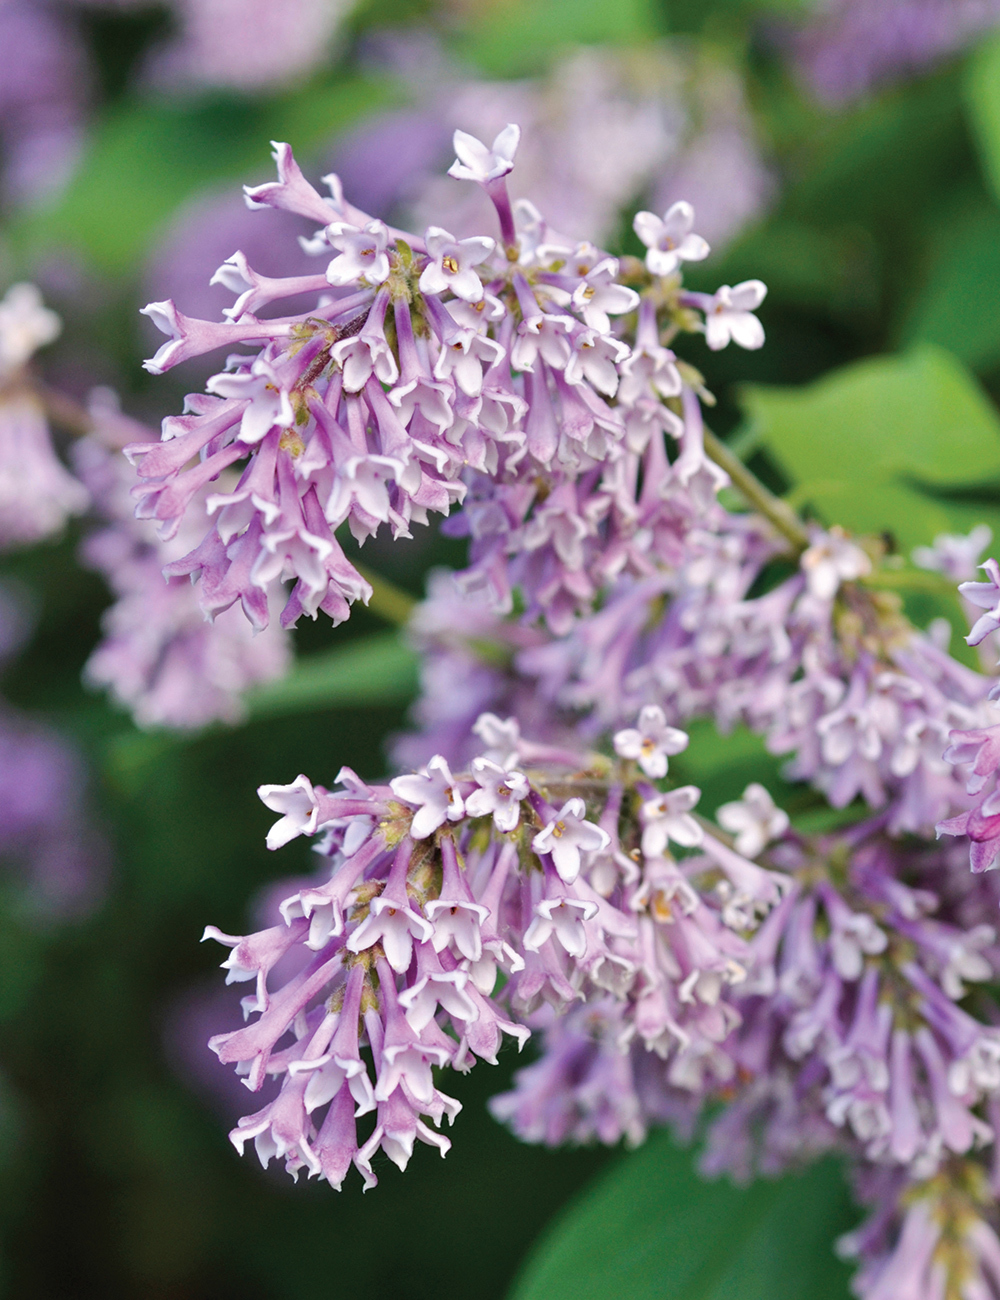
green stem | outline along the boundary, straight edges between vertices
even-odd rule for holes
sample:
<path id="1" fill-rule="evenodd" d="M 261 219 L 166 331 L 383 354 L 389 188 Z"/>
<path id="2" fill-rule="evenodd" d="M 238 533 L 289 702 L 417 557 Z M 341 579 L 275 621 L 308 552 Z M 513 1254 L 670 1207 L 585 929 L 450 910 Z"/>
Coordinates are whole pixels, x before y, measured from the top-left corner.
<path id="1" fill-rule="evenodd" d="M 372 595 L 367 606 L 370 611 L 391 624 L 401 627 L 407 624 L 418 601 L 412 596 L 388 580 L 373 572 L 366 567 L 355 563 L 354 568 L 372 587 Z"/>
<path id="2" fill-rule="evenodd" d="M 755 509 L 770 521 L 777 531 L 789 541 L 796 551 L 804 551 L 812 543 L 808 532 L 798 515 L 783 501 L 768 490 L 731 450 L 706 428 L 704 432 L 705 451 L 711 459 L 727 472 L 733 485 Z"/>

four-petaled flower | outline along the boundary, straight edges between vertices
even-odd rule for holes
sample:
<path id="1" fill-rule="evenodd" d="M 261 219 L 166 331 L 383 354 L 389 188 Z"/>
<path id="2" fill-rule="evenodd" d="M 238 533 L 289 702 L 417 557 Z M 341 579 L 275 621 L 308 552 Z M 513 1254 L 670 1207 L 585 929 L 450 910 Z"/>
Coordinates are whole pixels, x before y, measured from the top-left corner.
<path id="1" fill-rule="evenodd" d="M 765 285 L 760 280 L 749 280 L 733 286 L 723 285 L 714 294 L 705 309 L 705 326 L 706 340 L 710 349 L 719 350 L 727 346 L 731 340 L 746 349 L 754 350 L 762 347 L 765 340 L 763 326 L 753 313 L 763 301 L 767 291 Z"/>
<path id="2" fill-rule="evenodd" d="M 700 261 L 709 255 L 710 247 L 703 238 L 691 232 L 695 216 L 691 204 L 681 201 L 673 204 L 662 217 L 648 211 L 641 211 L 634 217 L 633 228 L 643 244 L 647 247 L 646 266 L 653 275 L 666 276 L 672 274 L 682 261 Z"/>
<path id="3" fill-rule="evenodd" d="M 564 897 L 543 899 L 535 908 L 535 915 L 524 936 L 524 947 L 530 951 L 537 951 L 550 936 L 554 936 L 569 956 L 579 958 L 586 953 L 587 942 L 583 922 L 590 920 L 598 913 L 597 904 L 589 900 Z"/>
<path id="4" fill-rule="evenodd" d="M 431 260 L 420 274 L 419 287 L 422 293 L 437 294 L 450 290 L 457 297 L 470 302 L 477 302 L 484 297 L 483 285 L 474 268 L 486 259 L 495 249 L 495 241 L 488 237 L 476 237 L 460 240 L 441 227 L 431 226 L 426 231 L 425 242 Z"/>
<path id="5" fill-rule="evenodd" d="M 520 741 L 520 728 L 518 720 L 514 717 L 502 719 L 490 711 L 479 715 L 472 727 L 472 732 L 487 746 L 484 756 L 505 768 L 511 767 L 518 761 L 518 748 Z"/>
<path id="6" fill-rule="evenodd" d="M 668 770 L 668 758 L 680 753 L 688 746 L 689 736 L 681 730 L 668 725 L 663 711 L 659 706 L 649 705 L 640 710 L 637 727 L 624 729 L 615 734 L 613 740 L 615 751 L 619 756 L 637 761 L 645 774 L 652 779 L 659 779 L 665 776 Z"/>
<path id="7" fill-rule="evenodd" d="M 345 222 L 332 223 L 327 230 L 332 245 L 342 251 L 329 263 L 326 273 L 327 280 L 334 286 L 343 286 L 359 280 L 372 285 L 382 284 L 389 276 L 390 266 L 387 248 L 390 232 L 381 220 L 371 220 L 362 229 Z"/>
<path id="8" fill-rule="evenodd" d="M 789 817 L 783 810 L 776 807 L 771 796 L 764 786 L 757 782 L 747 785 L 741 800 L 723 804 L 716 813 L 718 823 L 725 829 L 735 835 L 735 849 L 746 858 L 755 858 L 768 843 L 784 834 L 789 825 Z"/>
<path id="9" fill-rule="evenodd" d="M 639 303 L 639 295 L 633 290 L 616 282 L 619 266 L 618 259 L 606 258 L 601 261 L 588 272 L 574 290 L 572 300 L 574 306 L 581 314 L 588 327 L 605 335 L 611 328 L 610 315 L 619 315 L 635 310 Z"/>
<path id="10" fill-rule="evenodd" d="M 576 879 L 588 855 L 605 850 L 610 845 L 610 836 L 601 828 L 585 820 L 585 804 L 581 798 L 573 797 L 566 802 L 558 813 L 533 839 L 532 846 L 538 854 L 550 854 L 558 874 L 568 884 Z"/>
<path id="11" fill-rule="evenodd" d="M 461 794 L 455 787 L 455 782 L 447 762 L 441 755 L 435 755 L 428 763 L 424 774 L 405 775 L 394 778 L 390 783 L 393 793 L 405 803 L 417 806 L 418 810 L 412 819 L 411 834 L 415 839 L 427 838 L 447 820 L 458 821 L 464 814 L 464 804 Z"/>
<path id="12" fill-rule="evenodd" d="M 643 827 L 641 843 L 643 854 L 648 857 L 658 857 L 664 854 L 670 841 L 685 847 L 695 847 L 703 842 L 704 835 L 701 825 L 690 814 L 700 798 L 700 792 L 696 786 L 688 785 L 669 792 L 655 799 L 644 802 L 640 810 Z"/>
<path id="13" fill-rule="evenodd" d="M 520 816 L 520 801 L 528 795 L 528 781 L 522 772 L 508 770 L 485 757 L 479 757 L 472 760 L 472 773 L 480 788 L 468 795 L 465 801 L 466 812 L 473 817 L 492 815 L 495 827 L 502 832 L 514 831 Z"/>
<path id="14" fill-rule="evenodd" d="M 268 849 L 273 850 L 280 848 L 301 834 L 311 835 L 316 831 L 318 823 L 319 804 L 312 784 L 306 776 L 301 774 L 289 785 L 261 785 L 256 793 L 269 810 L 283 814 L 280 820 L 273 825 L 267 835 L 266 842 Z"/>
<path id="15" fill-rule="evenodd" d="M 520 140 L 520 128 L 515 124 L 508 124 L 495 138 L 490 149 L 478 138 L 458 129 L 453 134 L 453 145 L 457 158 L 447 173 L 454 178 L 470 180 L 484 185 L 491 181 L 500 179 L 512 170 L 514 157 Z"/>

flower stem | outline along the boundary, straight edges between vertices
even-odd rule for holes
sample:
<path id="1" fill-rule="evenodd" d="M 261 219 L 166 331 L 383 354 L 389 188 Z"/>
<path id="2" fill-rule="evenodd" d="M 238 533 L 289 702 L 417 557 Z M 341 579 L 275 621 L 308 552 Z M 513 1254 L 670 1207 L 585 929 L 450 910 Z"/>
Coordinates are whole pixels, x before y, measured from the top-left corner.
<path id="1" fill-rule="evenodd" d="M 388 580 L 373 572 L 366 567 L 355 563 L 354 568 L 372 587 L 372 595 L 367 606 L 370 611 L 390 623 L 401 627 L 407 624 L 414 609 L 418 602 L 415 598 Z"/>
<path id="2" fill-rule="evenodd" d="M 798 515 L 783 501 L 768 490 L 731 450 L 706 428 L 704 432 L 704 445 L 707 455 L 727 472 L 734 486 L 756 510 L 769 520 L 779 533 L 786 538 L 797 551 L 804 551 L 811 544 L 808 532 Z"/>

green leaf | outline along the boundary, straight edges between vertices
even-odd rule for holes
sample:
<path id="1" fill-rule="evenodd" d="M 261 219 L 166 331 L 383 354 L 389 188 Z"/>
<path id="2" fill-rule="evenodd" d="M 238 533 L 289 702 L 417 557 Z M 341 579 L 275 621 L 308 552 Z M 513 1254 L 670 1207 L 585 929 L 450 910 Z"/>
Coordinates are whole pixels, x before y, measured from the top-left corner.
<path id="1" fill-rule="evenodd" d="M 991 185 L 996 196 L 1000 199 L 1000 35 L 982 43 L 975 52 L 967 65 L 964 88 L 967 111 L 978 148 L 984 173 Z"/>
<path id="2" fill-rule="evenodd" d="M 251 719 L 294 713 L 309 709 L 346 706 L 396 704 L 409 700 L 416 693 L 418 659 L 414 651 L 395 633 L 377 633 L 299 661 L 287 676 L 251 692 L 247 700 Z"/>
<path id="3" fill-rule="evenodd" d="M 794 489 L 795 504 L 808 504 L 828 523 L 839 523 L 858 534 L 891 531 L 903 553 L 943 532 L 971 527 L 975 521 L 1000 522 L 996 508 L 945 499 L 947 493 L 1000 480 L 1000 418 L 982 390 L 957 359 L 933 345 L 923 345 L 906 354 L 861 361 L 834 371 L 814 384 L 793 388 L 749 386 L 742 390 L 742 403 L 761 441 Z"/>
<path id="4" fill-rule="evenodd" d="M 135 101 L 115 108 L 96 126 L 82 162 L 65 189 L 48 209 L 29 213 L 12 232 L 14 241 L 37 251 L 56 244 L 77 249 L 103 271 L 118 274 L 134 268 L 178 206 L 199 189 L 227 178 L 243 180 L 267 179 L 274 173 L 267 144 L 271 139 L 289 140 L 300 154 L 319 145 L 356 118 L 389 101 L 391 90 L 387 82 L 346 77 L 331 85 L 314 85 L 293 95 L 262 101 L 218 96 L 191 101 Z"/>
<path id="5" fill-rule="evenodd" d="M 493 4 L 481 6 L 476 24 L 456 43 L 460 54 L 490 75 L 504 77 L 518 76 L 540 71 L 551 63 L 555 51 L 575 45 L 603 43 L 622 44 L 649 40 L 658 35 L 654 7 L 650 0 L 619 0 L 612 6 L 604 0 L 500 0 Z"/>
<path id="6" fill-rule="evenodd" d="M 679 1151 L 662 1132 L 599 1179 L 555 1222 L 532 1253 L 510 1296 L 515 1300 L 717 1300 L 847 1300 L 849 1271 L 833 1254 L 834 1238 L 852 1227 L 855 1219 L 837 1165 L 826 1160 L 802 1175 L 759 1181 L 743 1191 L 724 1181 L 704 1181 L 694 1171 L 691 1151 Z"/>
<path id="7" fill-rule="evenodd" d="M 996 284 L 1000 283 L 1000 209 L 979 187 L 950 196 L 944 209 L 935 213 L 932 225 L 926 236 L 929 262 L 918 296 L 902 328 L 902 341 L 907 345 L 926 340 L 946 347 L 970 367 L 987 371 L 1000 363 L 1000 312 L 997 308 Z"/>

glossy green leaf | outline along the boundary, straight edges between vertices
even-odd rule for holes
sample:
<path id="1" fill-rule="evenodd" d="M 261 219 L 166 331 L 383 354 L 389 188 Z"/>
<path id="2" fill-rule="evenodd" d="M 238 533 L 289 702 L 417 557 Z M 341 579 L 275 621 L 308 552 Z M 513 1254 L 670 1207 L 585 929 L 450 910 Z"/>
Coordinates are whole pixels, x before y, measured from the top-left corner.
<path id="1" fill-rule="evenodd" d="M 287 676 L 260 688 L 249 695 L 247 701 L 252 719 L 293 713 L 310 708 L 397 704 L 412 698 L 416 691 L 418 659 L 414 651 L 395 633 L 377 633 L 299 661 Z"/>
<path id="2" fill-rule="evenodd" d="M 863 533 L 891 531 L 903 553 L 941 532 L 971 527 L 977 519 L 997 520 L 996 508 L 947 499 L 947 493 L 1000 480 L 1000 417 L 974 379 L 953 356 L 939 348 L 925 344 L 904 355 L 874 358 L 846 366 L 807 386 L 792 388 L 749 386 L 742 391 L 743 405 L 760 439 L 794 489 L 795 504 L 808 505 L 826 521 Z"/>
<path id="3" fill-rule="evenodd" d="M 677 1149 L 662 1132 L 603 1176 L 559 1217 L 536 1247 L 511 1293 L 511 1300 L 715 1300 L 847 1300 L 849 1271 L 833 1254 L 834 1239 L 856 1221 L 838 1167 L 830 1160 L 782 1180 L 761 1180 L 742 1190 L 723 1180 L 705 1181 L 694 1172 L 692 1152 Z"/>
<path id="4" fill-rule="evenodd" d="M 268 141 L 289 140 L 300 154 L 328 139 L 353 120 L 390 99 L 388 83 L 353 77 L 277 99 L 252 101 L 222 96 L 192 101 L 161 100 L 126 103 L 107 115 L 96 127 L 79 168 L 55 203 L 45 211 L 32 213 L 14 232 L 15 239 L 36 249 L 56 244 L 74 248 L 107 273 L 131 271 L 179 205 L 202 187 L 229 179 L 244 181 L 267 180 L 273 173 Z"/>

